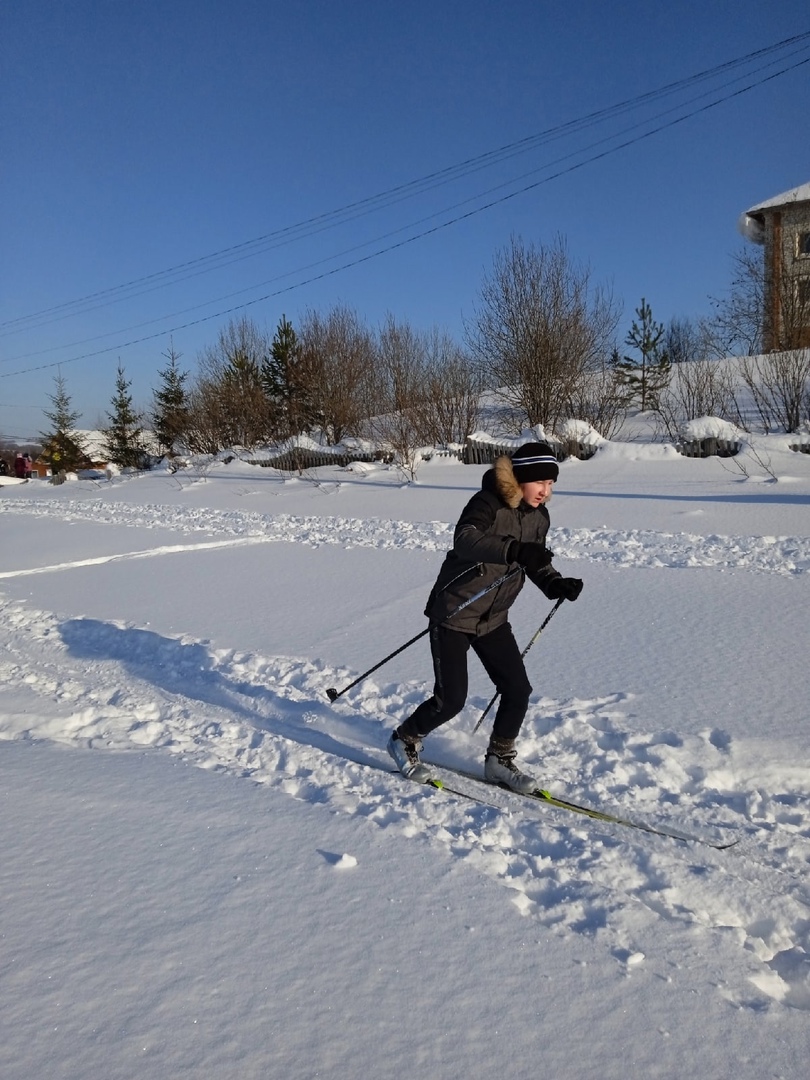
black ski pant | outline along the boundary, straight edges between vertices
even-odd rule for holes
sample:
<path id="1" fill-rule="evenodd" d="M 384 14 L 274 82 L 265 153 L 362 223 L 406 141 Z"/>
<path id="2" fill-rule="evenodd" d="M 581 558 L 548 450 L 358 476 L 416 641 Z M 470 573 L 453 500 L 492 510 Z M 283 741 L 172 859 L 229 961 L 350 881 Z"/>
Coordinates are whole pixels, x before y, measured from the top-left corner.
<path id="1" fill-rule="evenodd" d="M 527 708 L 532 688 L 528 680 L 523 659 L 508 622 L 485 635 L 477 636 L 438 625 L 430 629 L 430 639 L 435 678 L 433 696 L 419 706 L 399 728 L 400 734 L 415 739 L 426 735 L 458 714 L 466 702 L 468 687 L 467 655 L 470 648 L 475 652 L 501 696 L 493 725 L 492 738 L 511 742 L 518 736 Z"/>

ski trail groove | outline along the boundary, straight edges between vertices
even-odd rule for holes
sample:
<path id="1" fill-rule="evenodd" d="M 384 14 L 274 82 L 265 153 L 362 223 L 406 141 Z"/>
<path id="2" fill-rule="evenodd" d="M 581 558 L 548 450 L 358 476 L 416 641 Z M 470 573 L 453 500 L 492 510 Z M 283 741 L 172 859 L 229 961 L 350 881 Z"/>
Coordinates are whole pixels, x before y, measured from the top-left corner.
<path id="1" fill-rule="evenodd" d="M 158 504 L 131 506 L 96 500 L 36 500 L 0 502 L 0 513 L 145 528 L 161 528 L 183 533 L 200 533 L 215 537 L 251 538 L 253 542 L 288 542 L 312 546 L 331 545 L 426 551 L 446 551 L 452 544 L 453 526 L 448 523 L 262 514 L 256 512 L 211 510 Z M 659 567 L 687 569 L 743 570 L 787 576 L 802 575 L 810 571 L 810 538 L 802 537 L 700 535 L 684 533 L 671 534 L 642 530 L 577 529 L 551 528 L 550 544 L 560 557 L 604 563 L 620 568 Z M 183 550 L 179 547 L 156 550 L 156 554 Z"/>
<path id="2" fill-rule="evenodd" d="M 624 961 L 643 950 L 645 928 L 665 918 L 677 933 L 733 936 L 761 991 L 796 1008 L 809 1008 L 804 957 L 810 954 L 807 890 L 802 875 L 810 864 L 810 809 L 806 791 L 764 787 L 741 809 L 716 799 L 719 787 L 734 783 L 734 742 L 715 729 L 688 738 L 673 732 L 627 733 L 622 727 L 625 694 L 584 701 L 533 700 L 527 720 L 528 742 L 556 782 L 580 785 L 561 794 L 632 811 L 644 790 L 672 806 L 672 823 L 707 827 L 714 821 L 748 836 L 757 856 L 687 849 L 661 838 L 628 836 L 624 830 L 538 807 L 518 811 L 505 800 L 502 811 L 429 792 L 388 773 L 384 745 L 389 726 L 407 712 L 409 688 L 386 684 L 385 694 L 372 681 L 340 710 L 326 704 L 325 688 L 349 673 L 311 661 L 238 652 L 187 638 L 170 638 L 122 623 L 58 616 L 0 600 L 0 614 L 11 631 L 9 648 L 0 662 L 0 677 L 26 694 L 30 705 L 21 715 L 3 718 L 6 737 L 49 740 L 107 751 L 144 750 L 176 754 L 188 764 L 265 784 L 306 802 L 326 802 L 337 810 L 452 851 L 453 856 L 502 884 L 511 903 L 538 926 L 600 938 Z M 470 762 L 479 752 L 464 717 L 435 740 L 437 758 Z"/>

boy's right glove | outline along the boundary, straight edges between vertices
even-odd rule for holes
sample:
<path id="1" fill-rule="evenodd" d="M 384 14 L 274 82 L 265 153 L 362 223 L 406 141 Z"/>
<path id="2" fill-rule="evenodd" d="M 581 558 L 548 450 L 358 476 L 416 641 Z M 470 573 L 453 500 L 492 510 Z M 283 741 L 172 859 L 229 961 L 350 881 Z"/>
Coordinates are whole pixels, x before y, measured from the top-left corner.
<path id="1" fill-rule="evenodd" d="M 524 567 L 530 575 L 537 575 L 542 569 L 550 564 L 554 553 L 538 542 L 521 543 L 514 541 L 512 559 Z"/>
<path id="2" fill-rule="evenodd" d="M 545 587 L 545 592 L 549 599 L 555 600 L 564 599 L 572 602 L 576 600 L 582 591 L 584 583 L 581 579 L 560 577 L 553 580 Z"/>

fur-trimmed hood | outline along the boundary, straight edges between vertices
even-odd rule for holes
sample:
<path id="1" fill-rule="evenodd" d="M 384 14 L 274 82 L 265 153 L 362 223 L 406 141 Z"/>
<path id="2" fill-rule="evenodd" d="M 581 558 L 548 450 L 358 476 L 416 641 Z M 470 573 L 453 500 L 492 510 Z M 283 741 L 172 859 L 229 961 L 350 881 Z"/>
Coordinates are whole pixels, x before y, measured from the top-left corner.
<path id="1" fill-rule="evenodd" d="M 550 523 L 548 511 L 543 503 L 533 508 L 523 500 L 523 491 L 516 477 L 511 458 L 503 455 L 482 476 L 481 489 L 472 496 L 462 512 L 455 529 L 453 547 L 444 560 L 425 612 L 431 621 L 478 636 L 491 632 L 507 621 L 509 609 L 523 586 L 525 576 L 520 565 L 513 557 L 515 544 L 544 545 Z M 543 591 L 548 581 L 559 575 L 549 563 L 530 579 Z M 481 590 L 499 580 L 504 579 L 492 592 Z"/>
<path id="2" fill-rule="evenodd" d="M 491 470 L 493 489 L 506 505 L 513 509 L 518 507 L 522 499 L 522 489 L 515 476 L 511 458 L 505 455 L 496 459 L 493 469 Z"/>

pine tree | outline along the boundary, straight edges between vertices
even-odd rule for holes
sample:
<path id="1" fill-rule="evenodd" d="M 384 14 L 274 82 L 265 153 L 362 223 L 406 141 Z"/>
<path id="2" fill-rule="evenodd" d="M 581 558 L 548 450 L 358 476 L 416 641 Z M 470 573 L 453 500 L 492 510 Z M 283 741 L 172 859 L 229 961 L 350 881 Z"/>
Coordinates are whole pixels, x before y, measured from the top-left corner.
<path id="1" fill-rule="evenodd" d="M 617 365 L 621 380 L 627 389 L 629 398 L 638 402 L 642 412 L 658 408 L 659 395 L 669 382 L 671 364 L 668 354 L 660 347 L 665 333 L 664 325 L 655 321 L 649 304 L 642 298 L 640 306 L 636 310 L 637 319 L 633 323 L 624 341 L 640 353 L 640 360 L 625 356 Z"/>
<path id="2" fill-rule="evenodd" d="M 169 361 L 168 366 L 158 374 L 163 383 L 153 393 L 152 424 L 159 448 L 171 455 L 176 443 L 187 435 L 190 411 L 185 385 L 188 373 L 180 370 L 179 365 L 180 354 L 176 352 L 172 344 L 167 352 L 163 354 Z"/>
<path id="3" fill-rule="evenodd" d="M 105 439 L 105 450 L 111 462 L 123 468 L 143 468 L 147 456 L 143 441 L 143 430 L 140 424 L 141 417 L 134 409 L 130 392 L 131 382 L 126 379 L 124 369 L 119 361 L 116 380 L 116 392 L 111 401 L 112 411 L 107 414 L 110 424 L 103 432 Z"/>
<path id="4" fill-rule="evenodd" d="M 305 374 L 300 345 L 292 324 L 282 315 L 272 342 L 270 354 L 263 361 L 261 371 L 262 386 L 272 409 L 276 431 L 284 437 L 300 433 L 310 427 L 315 420 L 311 391 Z"/>
<path id="5" fill-rule="evenodd" d="M 52 410 L 44 410 L 44 414 L 51 424 L 50 431 L 41 433 L 43 445 L 43 454 L 50 463 L 53 476 L 62 470 L 73 471 L 88 464 L 86 451 L 81 438 L 75 429 L 81 414 L 73 409 L 70 395 L 67 392 L 64 378 L 59 373 L 55 378 L 55 392 L 48 397 L 52 404 Z"/>
<path id="6" fill-rule="evenodd" d="M 223 371 L 221 385 L 219 389 L 220 404 L 227 421 L 228 443 L 235 446 L 250 447 L 267 436 L 267 405 L 261 384 L 260 363 L 247 349 L 236 348 L 229 357 L 227 366 Z"/>
<path id="7" fill-rule="evenodd" d="M 261 368 L 261 379 L 264 390 L 269 400 L 275 404 L 285 402 L 289 393 L 289 371 L 294 363 L 298 348 L 297 337 L 291 323 L 282 315 L 272 342 L 270 354 L 264 358 Z"/>

